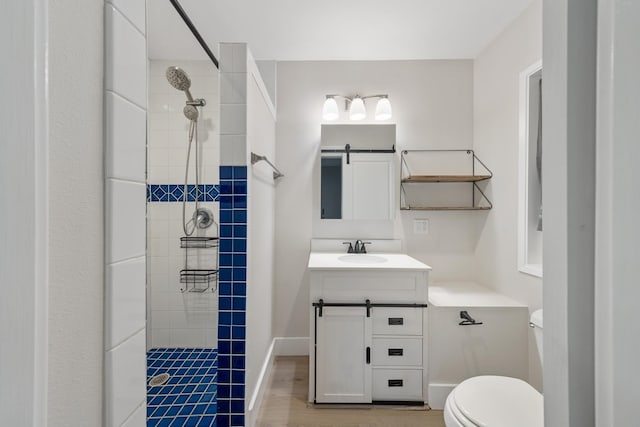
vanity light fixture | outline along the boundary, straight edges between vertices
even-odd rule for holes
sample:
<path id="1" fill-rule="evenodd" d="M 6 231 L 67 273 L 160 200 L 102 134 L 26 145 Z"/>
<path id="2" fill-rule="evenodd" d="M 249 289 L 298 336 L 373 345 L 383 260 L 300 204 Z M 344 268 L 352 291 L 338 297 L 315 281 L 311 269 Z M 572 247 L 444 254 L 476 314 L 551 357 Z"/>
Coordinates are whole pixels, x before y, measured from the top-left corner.
<path id="1" fill-rule="evenodd" d="M 350 97 L 332 94 L 334 95 L 327 95 L 323 107 L 323 114 L 322 116 L 325 121 L 334 121 L 338 119 L 340 115 L 336 98 L 343 98 L 345 101 L 345 111 L 349 111 L 349 119 L 355 121 L 366 119 L 366 112 L 364 100 L 371 98 L 379 98 L 375 112 L 375 120 L 381 121 L 390 119 L 392 115 L 391 105 L 387 94 L 364 96 L 357 95 Z"/>

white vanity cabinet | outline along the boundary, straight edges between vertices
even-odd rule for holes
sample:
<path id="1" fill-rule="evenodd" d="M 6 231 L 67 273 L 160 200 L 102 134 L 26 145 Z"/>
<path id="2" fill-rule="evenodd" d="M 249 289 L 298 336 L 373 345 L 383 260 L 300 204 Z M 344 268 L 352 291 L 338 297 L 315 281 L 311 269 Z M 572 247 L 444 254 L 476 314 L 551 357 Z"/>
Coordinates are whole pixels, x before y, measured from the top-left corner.
<path id="1" fill-rule="evenodd" d="M 324 307 L 322 316 L 316 318 L 316 353 L 315 376 L 317 382 L 316 387 L 316 401 L 320 403 L 352 403 L 371 402 L 372 396 L 371 383 L 372 379 L 371 370 L 371 365 L 365 362 L 370 355 L 372 339 L 371 332 L 371 318 L 366 317 L 366 310 L 358 307 Z"/>
<path id="2" fill-rule="evenodd" d="M 311 253 L 309 264 L 311 281 L 310 296 L 310 357 L 309 402 L 321 403 L 421 403 L 426 400 L 427 380 L 427 316 L 426 312 L 428 271 L 430 267 L 406 255 L 394 254 L 356 255 Z"/>

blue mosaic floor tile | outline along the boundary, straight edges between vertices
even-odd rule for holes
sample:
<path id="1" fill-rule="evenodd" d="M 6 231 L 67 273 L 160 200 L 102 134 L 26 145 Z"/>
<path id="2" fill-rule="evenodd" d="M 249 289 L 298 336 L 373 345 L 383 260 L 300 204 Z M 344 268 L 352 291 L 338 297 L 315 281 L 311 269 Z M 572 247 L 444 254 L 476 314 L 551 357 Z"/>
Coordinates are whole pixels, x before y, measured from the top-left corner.
<path id="1" fill-rule="evenodd" d="M 147 387 L 147 427 L 211 427 L 217 425 L 216 416 L 218 351 L 213 349 L 173 349 L 159 348 L 150 350 L 147 354 L 147 382 L 153 377 L 162 373 L 167 373 L 171 376 L 166 383 L 160 386 Z"/>

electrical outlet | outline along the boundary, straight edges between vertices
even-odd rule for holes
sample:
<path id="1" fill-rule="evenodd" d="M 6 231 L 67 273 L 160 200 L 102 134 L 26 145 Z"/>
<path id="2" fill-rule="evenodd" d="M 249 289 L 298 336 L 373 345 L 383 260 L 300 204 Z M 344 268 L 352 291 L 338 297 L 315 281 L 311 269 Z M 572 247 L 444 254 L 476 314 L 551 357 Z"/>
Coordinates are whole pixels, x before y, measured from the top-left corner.
<path id="1" fill-rule="evenodd" d="M 415 219 L 414 218 L 413 227 L 414 234 L 420 234 L 424 235 L 428 234 L 429 230 L 429 220 L 427 219 Z"/>

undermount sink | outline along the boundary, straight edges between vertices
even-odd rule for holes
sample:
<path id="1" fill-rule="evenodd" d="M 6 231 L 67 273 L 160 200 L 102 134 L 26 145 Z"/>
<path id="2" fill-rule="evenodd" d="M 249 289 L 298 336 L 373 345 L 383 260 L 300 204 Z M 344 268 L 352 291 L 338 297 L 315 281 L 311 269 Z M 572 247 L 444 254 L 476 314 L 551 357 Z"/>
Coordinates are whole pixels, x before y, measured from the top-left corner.
<path id="1" fill-rule="evenodd" d="M 367 254 L 348 254 L 350 255 L 345 255 L 338 257 L 338 260 L 344 262 L 348 263 L 361 264 L 377 264 L 387 262 L 387 259 L 384 257 L 375 255 Z"/>

